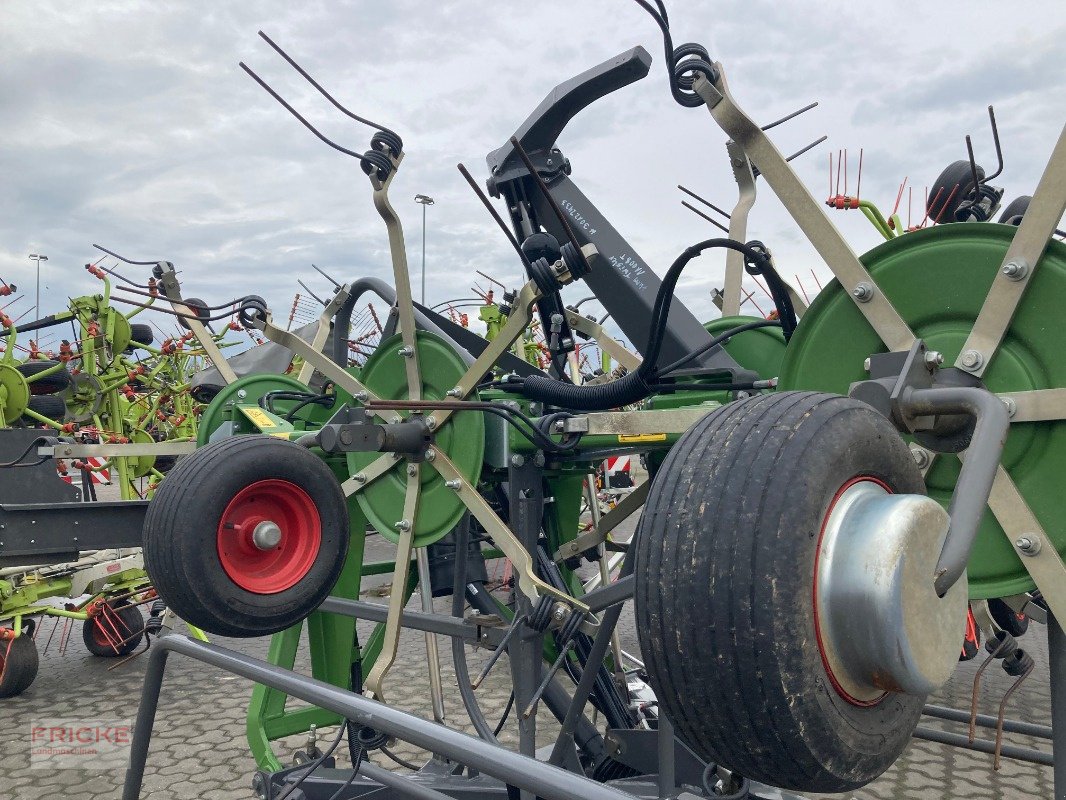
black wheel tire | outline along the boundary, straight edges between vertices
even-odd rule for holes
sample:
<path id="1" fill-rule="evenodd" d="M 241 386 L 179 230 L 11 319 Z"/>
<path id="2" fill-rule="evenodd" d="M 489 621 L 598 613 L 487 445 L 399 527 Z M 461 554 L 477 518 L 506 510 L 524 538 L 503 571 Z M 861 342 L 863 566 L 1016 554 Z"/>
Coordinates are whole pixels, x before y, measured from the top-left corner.
<path id="1" fill-rule="evenodd" d="M 942 224 L 956 222 L 955 213 L 960 205 L 974 188 L 972 171 L 968 160 L 958 160 L 946 167 L 929 189 L 927 211 L 932 222 Z M 983 179 L 985 175 L 983 168 L 978 165 L 977 172 L 979 179 Z"/>
<path id="2" fill-rule="evenodd" d="M 177 463 L 178 456 L 157 456 L 153 468 L 164 474 L 164 475 L 169 473 Z"/>
<path id="3" fill-rule="evenodd" d="M 138 607 L 129 605 L 121 605 L 113 608 L 115 616 L 109 615 L 108 621 L 101 623 L 100 617 L 93 617 L 84 621 L 82 629 L 83 642 L 90 653 L 95 656 L 112 658 L 130 654 L 137 648 L 143 639 L 144 619 Z M 115 648 L 110 644 L 104 630 L 110 634 L 110 639 L 125 640 Z M 115 630 L 111 629 L 109 623 L 113 623 Z"/>
<path id="4" fill-rule="evenodd" d="M 896 492 L 925 493 L 922 478 L 905 443 L 888 421 L 866 404 L 836 395 L 810 392 L 783 392 L 732 403 L 707 415 L 677 441 L 654 479 L 636 535 L 636 629 L 657 701 L 686 743 L 702 757 L 757 781 L 796 791 L 839 792 L 859 788 L 883 772 L 906 747 L 922 710 L 925 698 L 890 693 L 874 706 L 855 706 L 837 693 L 823 664 L 813 613 L 815 558 L 826 513 L 840 489 L 855 476 L 872 476 Z"/>
<path id="5" fill-rule="evenodd" d="M 1021 218 L 1027 210 L 1033 197 L 1027 195 L 1023 195 L 1016 198 L 1007 205 L 1003 210 L 998 220 L 999 223 L 1008 224 L 1019 224 Z"/>
<path id="6" fill-rule="evenodd" d="M 32 684 L 38 672 L 39 666 L 38 653 L 33 639 L 25 634 L 11 640 L 0 640 L 0 699 L 20 695 Z"/>
<path id="7" fill-rule="evenodd" d="M 1014 637 L 1020 637 L 1027 632 L 1029 625 L 1029 620 L 1028 616 L 1016 612 L 1001 599 L 990 599 L 987 604 L 991 617 L 1001 629 L 1009 633 Z"/>
<path id="8" fill-rule="evenodd" d="M 349 529 L 346 499 L 336 478 L 326 463 L 301 446 L 271 436 L 250 435 L 228 438 L 206 446 L 181 459 L 160 486 L 149 505 L 144 522 L 143 549 L 146 568 L 160 596 L 180 618 L 211 633 L 234 637 L 253 637 L 277 633 L 302 620 L 328 596 L 341 572 L 348 549 Z M 295 585 L 272 593 L 256 593 L 241 587 L 228 574 L 219 556 L 219 528 L 230 501 L 249 485 L 265 480 L 285 480 L 302 490 L 314 505 L 319 519 L 319 545 L 313 561 Z"/>
<path id="9" fill-rule="evenodd" d="M 30 397 L 27 408 L 48 419 L 56 421 L 63 421 L 67 413 L 66 403 L 62 397 L 55 395 L 37 395 Z M 23 419 L 29 424 L 34 425 L 38 424 L 37 420 L 24 415 Z"/>
<path id="10" fill-rule="evenodd" d="M 193 399 L 200 403 L 207 404 L 211 402 L 223 389 L 223 385 L 205 383 L 194 387 L 189 391 Z"/>
<path id="11" fill-rule="evenodd" d="M 154 332 L 151 324 L 133 323 L 131 326 L 131 346 L 127 349 L 136 349 L 136 345 L 152 345 L 154 341 Z"/>
<path id="12" fill-rule="evenodd" d="M 28 385 L 32 395 L 50 395 L 65 390 L 71 383 L 70 376 L 66 369 L 61 369 L 53 373 L 29 382 Z M 39 374 L 55 367 L 61 362 L 51 360 L 25 362 L 16 366 L 17 370 L 28 380 Z"/>
<path id="13" fill-rule="evenodd" d="M 211 316 L 210 312 L 207 308 L 207 304 L 204 300 L 197 298 L 186 298 L 181 302 L 190 309 L 200 321 L 205 322 Z M 180 325 L 188 330 L 192 330 L 187 320 L 184 316 L 179 316 L 178 321 Z"/>

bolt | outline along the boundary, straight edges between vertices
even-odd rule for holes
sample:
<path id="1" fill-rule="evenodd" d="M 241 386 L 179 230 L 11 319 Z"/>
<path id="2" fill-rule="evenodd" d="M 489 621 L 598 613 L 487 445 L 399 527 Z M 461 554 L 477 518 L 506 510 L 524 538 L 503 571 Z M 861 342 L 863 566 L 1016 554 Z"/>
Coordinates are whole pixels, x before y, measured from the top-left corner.
<path id="1" fill-rule="evenodd" d="M 435 451 L 431 448 L 426 450 L 424 454 L 424 459 L 428 462 L 434 462 L 436 455 Z"/>
<path id="2" fill-rule="evenodd" d="M 453 397 L 457 398 L 461 397 L 462 393 L 460 387 L 454 387 L 446 392 L 447 397 Z"/>
<path id="3" fill-rule="evenodd" d="M 437 422 L 434 417 L 428 415 L 425 419 L 425 423 L 429 431 L 435 430 L 437 426 Z"/>
<path id="4" fill-rule="evenodd" d="M 937 351 L 927 351 L 925 354 L 924 359 L 927 366 L 932 367 L 940 367 L 943 363 L 943 354 Z"/>
<path id="5" fill-rule="evenodd" d="M 875 291 L 874 287 L 870 284 L 865 282 L 861 282 L 852 291 L 853 296 L 860 302 L 868 302 L 873 298 Z"/>
<path id="6" fill-rule="evenodd" d="M 236 394 L 239 399 L 245 399 L 247 396 L 247 392 L 243 389 L 239 389 Z"/>
<path id="7" fill-rule="evenodd" d="M 1018 281 L 1023 279 L 1028 273 L 1028 264 L 1023 260 L 1015 260 L 1009 262 L 1002 267 L 1002 274 L 1012 281 Z"/>
<path id="8" fill-rule="evenodd" d="M 1015 545 L 1025 556 L 1035 556 L 1040 550 L 1040 543 L 1038 539 L 1023 536 L 1015 541 Z"/>
<path id="9" fill-rule="evenodd" d="M 742 167 L 744 164 L 743 160 L 739 158 L 735 158 L 731 160 L 734 167 Z"/>
<path id="10" fill-rule="evenodd" d="M 1009 417 L 1013 418 L 1017 412 L 1017 403 L 1013 398 L 1007 397 L 1001 398 L 1001 399 L 1005 406 Z"/>
<path id="11" fill-rule="evenodd" d="M 560 602 L 555 605 L 552 613 L 553 619 L 557 622 L 562 622 L 567 617 L 569 610 L 567 606 Z"/>
<path id="12" fill-rule="evenodd" d="M 863 363 L 863 367 L 866 372 L 869 372 L 871 367 L 871 360 L 870 358 L 866 358 Z"/>
<path id="13" fill-rule="evenodd" d="M 354 398 L 361 402 L 366 402 L 369 398 L 369 393 L 366 391 L 360 391 L 355 393 Z"/>
<path id="14" fill-rule="evenodd" d="M 538 467 L 543 467 L 545 463 L 545 458 L 542 452 L 538 451 L 533 458 L 534 464 Z"/>
<path id="15" fill-rule="evenodd" d="M 510 462 L 512 466 L 517 467 L 521 467 L 524 465 L 525 461 L 524 457 L 519 454 L 515 454 L 511 456 Z"/>
<path id="16" fill-rule="evenodd" d="M 417 468 L 414 464 L 410 464 L 407 468 L 407 472 L 408 476 L 414 477 L 418 472 Z"/>
<path id="17" fill-rule="evenodd" d="M 931 459 L 929 452 L 923 448 L 912 446 L 911 451 L 912 456 L 917 466 L 921 469 L 923 469 L 929 466 Z"/>
<path id="18" fill-rule="evenodd" d="M 393 424 L 398 424 L 403 421 L 401 416 L 397 414 L 392 416 L 390 422 Z"/>
<path id="19" fill-rule="evenodd" d="M 357 483 L 362 484 L 367 481 L 367 477 L 364 473 L 360 472 L 353 475 L 352 477 Z"/>
<path id="20" fill-rule="evenodd" d="M 962 353 L 961 358 L 962 367 L 968 370 L 974 370 L 980 368 L 983 362 L 983 357 L 980 352 L 971 349 Z"/>
<path id="21" fill-rule="evenodd" d="M 412 348 L 408 346 L 404 346 L 397 351 L 399 355 L 405 358 L 409 358 L 413 356 L 414 352 Z"/>
<path id="22" fill-rule="evenodd" d="M 457 480 L 449 480 L 445 481 L 445 486 L 455 491 L 459 491 L 461 487 L 461 481 L 456 479 Z"/>
<path id="23" fill-rule="evenodd" d="M 411 530 L 411 521 L 404 519 L 402 519 L 395 523 L 395 527 L 402 532 L 407 532 Z"/>

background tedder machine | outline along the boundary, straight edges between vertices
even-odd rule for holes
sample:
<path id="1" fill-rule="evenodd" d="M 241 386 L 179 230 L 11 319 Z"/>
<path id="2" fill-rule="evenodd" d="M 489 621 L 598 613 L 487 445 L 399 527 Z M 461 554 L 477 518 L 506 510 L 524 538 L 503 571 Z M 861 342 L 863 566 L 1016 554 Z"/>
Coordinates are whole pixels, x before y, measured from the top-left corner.
<path id="1" fill-rule="evenodd" d="M 1054 736 L 1066 753 L 1066 526 L 1066 423 L 1066 370 L 1055 322 L 1066 299 L 1066 245 L 1053 239 L 1066 205 L 1066 134 L 1060 136 L 1037 188 L 998 223 L 1002 195 L 971 157 L 945 171 L 928 199 L 931 226 L 909 230 L 843 195 L 829 206 L 864 208 L 887 242 L 856 256 L 766 133 L 732 98 L 723 68 L 698 44 L 673 45 L 664 5 L 636 0 L 661 28 L 670 93 L 681 106 L 705 110 L 724 132 L 740 195 L 726 234 L 689 246 L 659 277 L 578 189 L 557 139 L 576 112 L 648 74 L 651 56 L 636 47 L 556 87 L 504 145 L 488 155 L 487 195 L 465 167 L 458 168 L 513 246 L 528 283 L 504 296 L 489 340 L 412 300 L 403 232 L 388 191 L 405 155 L 399 134 L 350 112 L 265 34 L 262 38 L 341 113 L 375 130 L 364 153 L 328 140 L 246 65 L 243 69 L 322 141 L 359 162 L 388 235 L 394 284 L 368 277 L 337 285 L 316 329 L 304 338 L 279 326 L 258 296 L 237 301 L 241 323 L 298 357 L 298 375 L 226 376 L 200 418 L 196 450 L 178 462 L 146 507 L 144 562 L 162 599 L 189 624 L 226 637 L 275 636 L 267 662 L 176 634 L 162 638 L 150 657 L 124 797 L 138 798 L 167 657 L 174 651 L 257 682 L 248 723 L 261 798 L 551 798 L 779 797 L 857 789 L 887 770 L 914 735 L 1047 764 L 1049 754 L 1001 743 L 1002 733 L 1038 727 L 926 704 L 953 672 L 965 638 L 1020 683 L 1035 667 L 1016 639 L 1026 618 L 1047 624 Z M 746 235 L 758 179 L 775 194 L 835 277 L 808 306 L 779 275 L 769 246 Z M 699 255 L 725 250 L 724 317 L 704 326 L 674 293 L 681 275 Z M 429 720 L 391 706 L 402 629 L 425 633 Z M 652 476 L 604 514 L 596 502 L 594 474 L 605 459 L 640 454 Z M 503 746 L 475 691 L 491 672 L 509 668 L 517 752 Z M 373 354 L 351 367 L 348 336 L 354 310 L 368 291 L 392 308 Z M 271 743 L 314 726 L 339 726 L 333 746 L 284 766 Z M 563 299 L 563 288 L 583 281 L 638 352 L 632 352 Z M 395 774 L 369 761 L 397 739 L 434 756 L 412 775 Z M 450 640 L 457 690 L 468 720 L 445 720 L 438 638 Z M 593 339 L 615 367 L 584 381 L 567 363 L 580 337 Z M 744 274 L 763 280 L 775 306 L 770 318 L 740 316 Z M 922 713 L 998 729 L 994 740 L 921 728 Z M 503 557 L 514 567 L 511 597 L 485 592 L 485 559 Z M 623 652 L 613 634 L 622 613 L 634 614 L 643 664 Z M 543 369 L 514 354 L 536 323 L 550 363 Z M 392 574 L 387 605 L 359 599 L 363 576 Z M 395 543 L 395 560 L 375 564 L 363 559 L 368 530 Z M 313 678 L 291 671 L 306 619 Z M 353 768 L 337 769 L 332 755 L 345 734 Z M 1057 796 L 1066 796 L 1066 758 L 1055 762 Z M 628 517 L 639 521 L 629 542 L 611 536 Z M 357 619 L 377 625 L 369 638 L 357 635 Z M 555 722 L 537 730 L 541 705 Z M 286 696 L 310 705 L 287 710 Z M 473 671 L 468 650 L 483 649 Z"/>

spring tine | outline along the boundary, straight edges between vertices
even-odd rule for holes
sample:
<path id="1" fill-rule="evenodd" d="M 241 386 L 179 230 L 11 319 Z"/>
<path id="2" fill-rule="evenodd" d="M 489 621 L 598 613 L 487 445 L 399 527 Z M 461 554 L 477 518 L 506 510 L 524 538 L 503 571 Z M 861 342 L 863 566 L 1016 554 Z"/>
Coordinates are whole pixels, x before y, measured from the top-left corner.
<path id="1" fill-rule="evenodd" d="M 257 34 L 265 41 L 288 63 L 329 101 L 335 107 L 351 119 L 378 130 L 399 136 L 391 129 L 355 114 L 341 104 L 270 38 L 261 30 Z"/>
<path id="2" fill-rule="evenodd" d="M 130 265 L 147 266 L 153 266 L 160 262 L 156 261 L 136 261 L 128 259 L 95 243 L 91 245 L 91 246 L 121 261 Z"/>
<path id="3" fill-rule="evenodd" d="M 965 140 L 967 148 L 969 163 L 974 184 L 973 192 L 975 193 L 975 196 L 979 196 L 978 192 L 982 182 L 978 175 L 977 167 L 973 150 L 971 137 L 966 135 Z"/>
<path id="4" fill-rule="evenodd" d="M 50 646 L 51 642 L 58 627 L 59 627 L 60 620 L 57 616 L 55 619 L 55 623 L 46 643 L 43 649 L 42 654 L 46 654 Z"/>
<path id="5" fill-rule="evenodd" d="M 819 104 L 817 100 L 777 120 L 760 127 L 762 131 L 766 131 L 798 116 L 818 106 Z"/>
<path id="6" fill-rule="evenodd" d="M 528 719 L 535 711 L 536 706 L 551 681 L 567 659 L 574 643 L 572 638 L 563 645 L 557 658 L 546 673 L 542 681 L 533 694 L 528 705 L 522 714 L 522 717 Z"/>
<path id="7" fill-rule="evenodd" d="M 682 200 L 682 205 L 688 209 L 727 234 L 729 233 L 729 229 L 711 217 L 687 202 L 687 201 Z"/>
<path id="8" fill-rule="evenodd" d="M 508 643 L 520 626 L 527 618 L 525 615 L 516 615 L 507 631 L 499 644 L 478 676 L 471 683 L 471 688 L 476 690 L 486 678 L 493 667 L 506 650 Z"/>
<path id="9" fill-rule="evenodd" d="M 316 300 L 323 306 L 327 306 L 328 304 L 314 293 L 303 281 L 298 279 L 297 283 L 302 287 Z"/>
<path id="10" fill-rule="evenodd" d="M 971 704 L 971 712 L 968 735 L 969 742 L 973 744 L 976 734 L 976 722 L 979 686 L 984 672 L 1001 651 L 1010 640 L 1005 638 L 996 647 L 982 663 L 975 674 L 972 693 Z"/>
<path id="11" fill-rule="evenodd" d="M 993 771 L 997 771 L 1000 769 L 1003 729 L 1006 706 L 1010 697 L 1029 676 L 1035 668 L 1035 664 L 1031 664 L 1017 679 L 1004 695 L 999 707 L 997 722 L 994 754 Z"/>
<path id="12" fill-rule="evenodd" d="M 802 155 L 818 145 L 824 142 L 828 139 L 828 135 L 823 135 L 823 136 L 797 151 L 786 158 L 785 161 L 789 162 Z"/>
<path id="13" fill-rule="evenodd" d="M 861 182 L 863 159 L 864 149 L 860 147 L 860 153 L 858 169 L 857 183 L 855 195 L 855 200 L 861 200 Z"/>
<path id="14" fill-rule="evenodd" d="M 729 213 L 725 211 L 691 190 L 682 185 L 678 184 L 677 188 L 686 194 L 707 206 L 728 220 L 731 218 Z"/>
<path id="15" fill-rule="evenodd" d="M 324 271 L 312 263 L 311 266 L 324 277 L 328 280 L 333 284 L 335 288 L 340 289 L 342 285 L 333 278 Z"/>
<path id="16" fill-rule="evenodd" d="M 989 105 L 988 109 L 998 164 L 997 169 L 993 174 L 986 176 L 985 183 L 990 181 L 997 177 L 1002 173 L 1004 165 L 1002 152 L 997 123 L 995 118 L 993 106 Z"/>
<path id="17" fill-rule="evenodd" d="M 457 167 L 459 171 L 506 236 L 525 267 L 530 270 L 531 265 L 527 256 L 521 247 L 512 231 L 508 227 L 483 191 L 463 164 L 459 163 Z"/>
<path id="18" fill-rule="evenodd" d="M 355 158 L 364 163 L 369 163 L 363 155 L 337 144 L 320 132 L 305 118 L 298 112 L 261 78 L 244 63 L 240 61 L 239 66 L 248 74 L 280 104 L 318 138 L 330 147 Z"/>

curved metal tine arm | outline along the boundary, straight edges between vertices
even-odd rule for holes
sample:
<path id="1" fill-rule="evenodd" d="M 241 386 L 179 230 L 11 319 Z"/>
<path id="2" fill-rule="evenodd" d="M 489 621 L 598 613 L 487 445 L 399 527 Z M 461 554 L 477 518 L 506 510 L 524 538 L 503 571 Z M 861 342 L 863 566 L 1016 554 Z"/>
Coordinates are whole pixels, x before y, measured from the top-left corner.
<path id="1" fill-rule="evenodd" d="M 348 299 L 350 286 L 339 286 L 332 299 L 324 308 L 319 317 L 316 332 L 310 346 L 316 351 L 321 352 L 329 336 L 331 325 L 331 321 Z M 305 385 L 310 381 L 315 370 L 315 365 L 305 360 L 296 379 Z"/>
<path id="2" fill-rule="evenodd" d="M 1004 467 L 999 465 L 989 498 L 988 505 L 1024 566 L 1030 574 L 1057 620 L 1066 618 L 1066 566 L 1057 551 L 1054 543 L 1048 536 Z M 1018 545 L 1032 543 L 1028 553 Z M 964 459 L 966 454 L 962 453 L 959 457 Z"/>
<path id="3" fill-rule="evenodd" d="M 369 163 L 363 155 L 340 145 L 334 142 L 319 131 L 250 68 L 241 61 L 238 65 L 280 104 L 318 138 L 327 145 L 338 151 L 353 157 L 364 163 Z"/>
<path id="4" fill-rule="evenodd" d="M 1066 126 L 1064 126 L 1030 203 L 1007 250 L 1000 268 L 997 272 L 977 318 L 954 366 L 980 377 L 988 367 L 1010 325 L 1021 299 L 1066 208 Z M 1005 273 L 1003 268 L 1012 263 L 1017 267 L 1009 274 Z M 969 367 L 962 363 L 965 354 L 971 363 Z"/>
<path id="5" fill-rule="evenodd" d="M 347 498 L 361 491 L 378 479 L 389 472 L 392 468 L 400 462 L 390 453 L 385 453 L 361 471 L 344 481 L 340 486 Z"/>
<path id="6" fill-rule="evenodd" d="M 472 515 L 479 521 L 493 541 L 512 563 L 518 577 L 518 587 L 534 604 L 543 593 L 555 597 L 570 606 L 589 614 L 589 608 L 585 603 L 543 581 L 536 575 L 533 558 L 516 536 L 479 493 L 476 487 L 470 483 L 439 448 L 431 446 L 435 456 L 431 464 L 445 481 L 449 482 Z M 587 622 L 581 626 L 581 630 L 591 634 L 598 627 Z"/>
<path id="7" fill-rule="evenodd" d="M 378 130 L 390 133 L 397 137 L 397 134 L 389 128 L 360 116 L 351 111 L 339 102 L 314 79 L 306 71 L 266 34 L 261 30 L 257 33 L 270 46 L 336 108 L 353 120 Z"/>
<path id="8" fill-rule="evenodd" d="M 381 650 L 366 680 L 366 695 L 384 703 L 383 685 L 384 679 L 394 663 L 398 649 L 401 630 L 401 619 L 406 600 L 406 591 L 414 543 L 415 527 L 420 495 L 420 465 L 410 461 L 407 467 L 408 473 L 402 519 L 396 524 L 400 530 L 385 628 Z"/>
<path id="9" fill-rule="evenodd" d="M 846 290 L 871 326 L 891 351 L 908 351 L 915 338 L 909 327 L 882 292 L 878 291 L 869 273 L 827 215 L 764 132 L 737 106 L 730 94 L 721 64 L 714 64 L 720 75 L 717 84 L 713 84 L 700 74 L 694 79 L 693 89 L 705 101 L 712 116 L 719 125 L 743 150 L 819 254 Z M 861 283 L 875 290 L 866 302 L 861 302 L 854 293 Z"/>
<path id="10" fill-rule="evenodd" d="M 423 397 L 417 343 L 414 305 L 402 225 L 388 197 L 388 190 L 403 158 L 402 152 L 398 157 L 389 156 L 394 167 L 383 181 L 379 178 L 376 170 L 370 174 L 374 189 L 373 198 L 375 206 L 386 225 L 388 235 L 396 295 L 396 306 L 398 317 L 398 325 L 402 340 L 409 399 L 419 400 Z"/>

